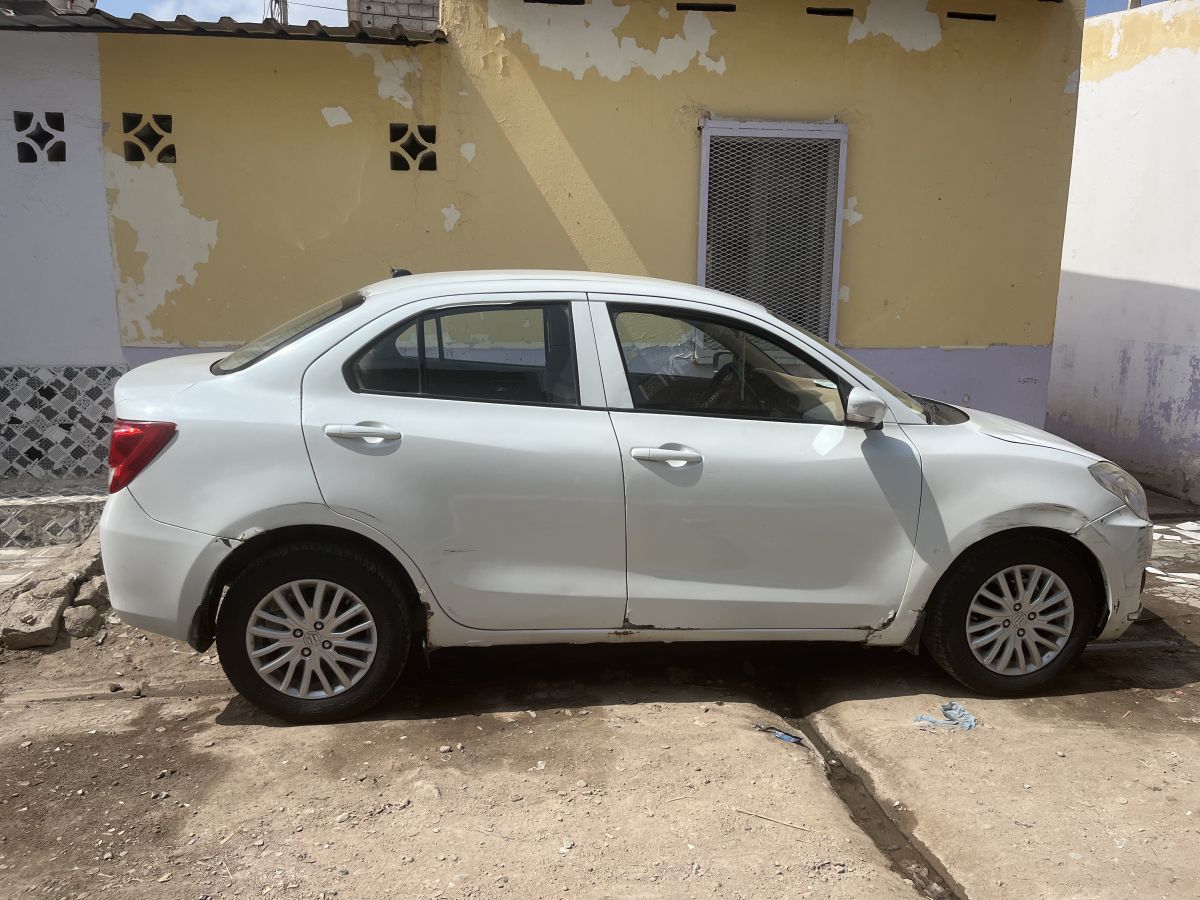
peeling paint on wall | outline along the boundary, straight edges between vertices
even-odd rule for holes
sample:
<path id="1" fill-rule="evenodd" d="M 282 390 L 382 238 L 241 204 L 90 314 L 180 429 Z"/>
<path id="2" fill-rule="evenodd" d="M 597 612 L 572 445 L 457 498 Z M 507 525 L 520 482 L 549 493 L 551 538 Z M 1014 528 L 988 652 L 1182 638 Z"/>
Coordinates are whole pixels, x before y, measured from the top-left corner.
<path id="1" fill-rule="evenodd" d="M 1195 148 L 1200 144 L 1200 117 L 1192 113 L 1200 92 L 1200 1 L 1176 0 L 1087 20 L 1083 43 L 1083 61 L 1049 396 L 1051 429 L 1123 465 L 1158 490 L 1200 501 L 1200 261 L 1195 251 L 1200 235 L 1194 208 L 1200 187 Z M 1130 127 L 1131 110 L 1136 111 L 1136 127 Z"/>
<path id="2" fill-rule="evenodd" d="M 849 197 L 846 202 L 846 206 L 843 212 L 843 218 L 847 227 L 852 227 L 863 219 L 863 215 L 857 211 L 857 197 Z"/>
<path id="3" fill-rule="evenodd" d="M 476 144 L 472 142 L 468 142 L 460 145 L 460 152 L 463 158 L 470 164 L 474 159 L 476 151 Z"/>
<path id="4" fill-rule="evenodd" d="M 1003 14 L 1006 40 L 996 43 L 996 28 L 965 26 L 927 53 L 908 53 L 890 37 L 876 36 L 847 47 L 840 39 L 850 22 L 808 20 L 791 0 L 738 4 L 738 15 L 695 15 L 631 0 L 596 0 L 590 14 L 624 4 L 595 35 L 580 34 L 587 8 L 521 4 L 515 15 L 574 20 L 558 69 L 545 66 L 521 35 L 484 27 L 490 0 L 446 3 L 449 42 L 415 49 L 310 43 L 103 35 L 103 117 L 119 126 L 123 111 L 149 109 L 172 112 L 181 143 L 177 188 L 191 214 L 220 222 L 220 242 L 192 280 L 145 304 L 161 337 L 144 339 L 159 346 L 239 342 L 351 285 L 379 278 L 386 263 L 432 269 L 523 266 L 643 273 L 683 280 L 695 278 L 699 158 L 696 124 L 705 113 L 789 121 L 844 119 L 850 128 L 841 281 L 852 286 L 852 304 L 840 295 L 837 338 L 848 347 L 907 347 L 926 344 L 1045 344 L 1050 340 L 1075 98 L 1063 95 L 1083 17 L 1079 0 L 1061 4 L 1016 3 Z M 386 122 L 436 124 L 438 172 L 399 173 L 389 167 Z M 145 250 L 147 229 L 113 219 L 111 229 L 127 283 L 162 271 Z M 664 39 L 682 43 L 686 21 L 709 23 L 718 31 L 677 61 L 658 50 Z M 321 108 L 342 106 L 353 120 L 351 127 L 322 127 Z M 379 67 L 414 101 L 411 112 L 380 86 Z M 118 126 L 103 141 L 109 152 L 122 153 Z M 507 17 L 515 0 L 491 0 L 496 17 Z M 713 77 L 703 61 L 729 63 L 727 77 Z M 687 69 L 655 81 L 638 60 L 659 71 Z M 155 250 L 174 260 L 178 251 L 165 240 Z M 461 215 L 446 232 L 450 201 Z M 1009 390 L 1010 381 L 996 378 L 996 394 Z M 1004 227 L 1019 217 L 1028 227 Z"/>
<path id="5" fill-rule="evenodd" d="M 941 22 L 937 14 L 927 9 L 927 0 L 871 0 L 863 20 L 854 18 L 850 26 L 848 42 L 853 43 L 873 35 L 888 36 L 907 51 L 926 51 L 940 43 L 942 36 Z"/>
<path id="6" fill-rule="evenodd" d="M 407 58 L 403 56 L 391 58 L 378 46 L 346 44 L 345 48 L 352 56 L 369 58 L 373 64 L 375 76 L 378 80 L 378 93 L 381 98 L 393 100 L 410 110 L 414 107 L 414 100 L 406 85 L 406 80 L 411 76 L 420 76 L 420 65 L 415 56 Z"/>
<path id="7" fill-rule="evenodd" d="M 452 202 L 450 205 L 442 209 L 443 220 L 444 228 L 447 233 L 453 231 L 461 217 L 461 213 Z"/>
<path id="8" fill-rule="evenodd" d="M 1114 24 L 1107 55 L 1110 59 L 1115 58 L 1119 55 L 1121 42 L 1122 32 L 1121 22 L 1118 19 Z"/>
<path id="9" fill-rule="evenodd" d="M 695 11 L 684 13 L 680 34 L 660 38 L 654 49 L 642 47 L 634 37 L 617 35 L 617 30 L 632 9 L 627 5 L 619 6 L 612 0 L 594 0 L 584 5 L 547 7 L 518 0 L 490 0 L 488 7 L 489 26 L 501 28 L 509 37 L 519 35 L 543 67 L 566 72 L 581 80 L 592 67 L 603 77 L 618 82 L 637 68 L 656 78 L 683 72 L 695 61 L 710 71 L 725 72 L 725 58 L 713 59 L 708 54 L 715 29 L 705 14 Z"/>
<path id="10" fill-rule="evenodd" d="M 1080 77 L 1080 69 L 1076 69 L 1068 75 L 1064 88 L 1064 94 L 1072 95 L 1078 93 Z"/>
<path id="11" fill-rule="evenodd" d="M 186 207 L 178 186 L 174 169 L 167 164 L 132 166 L 119 155 L 109 152 L 105 154 L 105 182 L 109 190 L 110 218 L 128 226 L 127 236 L 134 238 L 132 248 L 121 238 L 119 229 L 113 229 L 113 252 L 118 271 L 117 296 L 124 343 L 135 346 L 156 338 L 173 339 L 150 321 L 153 315 L 179 287 L 195 284 L 198 266 L 206 262 L 217 241 L 217 222 L 193 215 Z"/>
<path id="12" fill-rule="evenodd" d="M 1082 55 L 1084 60 L 1083 81 L 1099 81 L 1119 72 L 1130 70 L 1163 51 L 1177 49 L 1200 53 L 1200 0 L 1173 0 L 1089 19 L 1084 33 Z"/>
<path id="13" fill-rule="evenodd" d="M 335 127 L 352 123 L 352 119 L 346 110 L 340 106 L 334 107 L 326 107 L 322 109 L 322 114 L 326 122 L 329 127 Z"/>

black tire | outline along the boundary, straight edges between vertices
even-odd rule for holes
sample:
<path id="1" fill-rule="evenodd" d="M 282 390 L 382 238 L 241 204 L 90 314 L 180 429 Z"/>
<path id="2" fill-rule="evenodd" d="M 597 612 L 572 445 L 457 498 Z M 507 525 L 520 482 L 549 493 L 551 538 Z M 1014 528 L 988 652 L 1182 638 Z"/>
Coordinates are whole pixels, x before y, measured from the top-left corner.
<path id="1" fill-rule="evenodd" d="M 998 537 L 965 552 L 940 581 L 929 602 L 922 640 L 929 653 L 942 669 L 971 690 L 984 694 L 1014 696 L 1035 692 L 1059 676 L 1075 662 L 1095 629 L 1102 600 L 1091 577 L 1078 557 L 1055 540 L 1026 534 L 1010 538 Z M 1041 566 L 1057 575 L 1070 592 L 1075 608 L 1073 625 L 1062 649 L 1043 667 L 1025 675 L 1004 674 L 991 670 L 976 658 L 969 644 L 966 632 L 969 608 L 977 593 L 993 576 L 1009 567 L 1021 565 Z"/>
<path id="2" fill-rule="evenodd" d="M 360 714 L 379 701 L 397 681 L 407 661 L 412 635 L 405 589 L 393 573 L 368 554 L 332 544 L 306 542 L 273 547 L 249 565 L 230 586 L 220 606 L 216 630 L 219 659 L 231 683 L 247 700 L 266 712 L 294 723 L 315 723 L 335 721 Z M 282 585 L 301 579 L 324 579 L 349 589 L 367 607 L 375 624 L 378 646 L 367 670 L 353 685 L 330 697 L 306 699 L 286 694 L 265 681 L 255 668 L 246 645 L 246 632 L 252 612 L 262 599 Z"/>

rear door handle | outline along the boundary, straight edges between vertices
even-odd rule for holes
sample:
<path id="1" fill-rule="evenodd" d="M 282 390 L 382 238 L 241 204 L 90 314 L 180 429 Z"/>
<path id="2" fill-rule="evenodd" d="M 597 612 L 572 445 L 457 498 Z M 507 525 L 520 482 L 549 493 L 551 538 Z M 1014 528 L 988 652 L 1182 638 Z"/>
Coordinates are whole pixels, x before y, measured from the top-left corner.
<path id="1" fill-rule="evenodd" d="M 647 447 L 633 447 L 630 452 L 631 457 L 641 461 L 666 463 L 676 467 L 684 465 L 702 462 L 703 458 L 698 451 L 685 447 L 678 447 L 674 448 L 666 447 L 651 448 Z"/>
<path id="2" fill-rule="evenodd" d="M 348 440 L 353 439 L 359 439 L 372 443 L 379 443 L 385 441 L 399 441 L 402 437 L 402 432 L 390 426 L 384 425 L 358 424 L 327 424 L 324 428 L 324 433 L 331 438 Z"/>

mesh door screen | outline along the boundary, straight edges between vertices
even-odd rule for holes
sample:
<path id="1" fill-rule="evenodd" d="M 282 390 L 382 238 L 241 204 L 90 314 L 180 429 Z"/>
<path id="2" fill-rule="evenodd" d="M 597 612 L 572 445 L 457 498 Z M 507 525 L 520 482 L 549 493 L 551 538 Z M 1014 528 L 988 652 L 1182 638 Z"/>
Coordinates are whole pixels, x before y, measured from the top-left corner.
<path id="1" fill-rule="evenodd" d="M 708 134 L 706 238 L 703 249 L 703 285 L 757 302 L 776 314 L 824 338 L 829 338 L 837 230 L 841 141 L 837 138 Z"/>

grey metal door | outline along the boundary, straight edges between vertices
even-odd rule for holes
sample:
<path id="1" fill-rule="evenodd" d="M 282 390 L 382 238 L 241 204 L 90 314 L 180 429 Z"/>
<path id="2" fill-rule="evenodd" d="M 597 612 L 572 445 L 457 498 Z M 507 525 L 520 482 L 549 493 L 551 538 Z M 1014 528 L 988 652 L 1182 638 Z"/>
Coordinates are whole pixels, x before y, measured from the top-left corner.
<path id="1" fill-rule="evenodd" d="M 812 124 L 711 119 L 702 124 L 701 194 L 698 283 L 760 303 L 774 313 L 827 340 L 835 334 L 847 126 L 839 123 Z"/>

